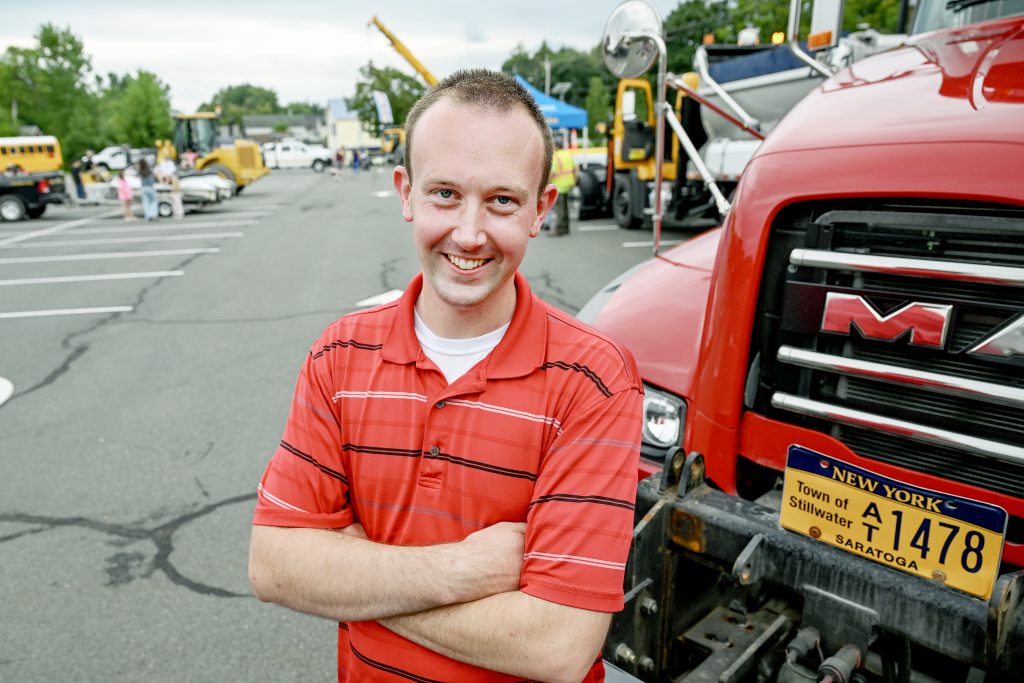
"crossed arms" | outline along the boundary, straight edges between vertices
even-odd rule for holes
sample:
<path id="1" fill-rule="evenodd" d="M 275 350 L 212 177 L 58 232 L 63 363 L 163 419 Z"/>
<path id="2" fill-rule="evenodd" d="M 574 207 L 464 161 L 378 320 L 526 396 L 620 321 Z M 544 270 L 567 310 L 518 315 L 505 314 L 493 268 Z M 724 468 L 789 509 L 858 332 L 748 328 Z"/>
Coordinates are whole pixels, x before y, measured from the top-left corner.
<path id="1" fill-rule="evenodd" d="M 248 570 L 255 595 L 261 600 L 337 621 L 376 620 L 397 634 L 445 656 L 483 668 L 552 683 L 577 682 L 587 674 L 604 639 L 612 615 L 555 604 L 518 591 L 523 558 L 525 524 L 502 522 L 475 532 L 460 542 L 421 547 L 393 546 L 370 542 L 357 523 L 339 531 L 333 530 L 253 526 Z"/>

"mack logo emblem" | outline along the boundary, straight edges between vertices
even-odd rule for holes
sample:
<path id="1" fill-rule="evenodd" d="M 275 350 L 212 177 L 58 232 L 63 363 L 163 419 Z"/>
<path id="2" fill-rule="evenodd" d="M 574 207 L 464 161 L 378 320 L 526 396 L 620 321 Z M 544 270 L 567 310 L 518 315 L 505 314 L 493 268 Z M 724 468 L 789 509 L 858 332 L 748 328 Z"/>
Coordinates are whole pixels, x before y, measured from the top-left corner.
<path id="1" fill-rule="evenodd" d="M 910 332 L 910 344 L 940 349 L 944 347 L 952 313 L 952 306 L 921 303 L 911 303 L 885 316 L 878 313 L 864 297 L 832 292 L 826 296 L 821 331 L 848 334 L 854 325 L 865 338 L 892 341 Z"/>
<path id="2" fill-rule="evenodd" d="M 916 346 L 938 349 L 944 349 L 952 321 L 953 306 L 949 305 L 912 302 L 886 315 L 879 313 L 864 297 L 830 291 L 826 297 L 820 331 L 849 335 L 854 326 L 865 339 L 893 341 L 909 334 L 909 343 Z M 968 349 L 967 354 L 988 356 L 1007 359 L 1024 356 L 1024 316 L 1020 316 L 1008 325 L 994 331 Z"/>

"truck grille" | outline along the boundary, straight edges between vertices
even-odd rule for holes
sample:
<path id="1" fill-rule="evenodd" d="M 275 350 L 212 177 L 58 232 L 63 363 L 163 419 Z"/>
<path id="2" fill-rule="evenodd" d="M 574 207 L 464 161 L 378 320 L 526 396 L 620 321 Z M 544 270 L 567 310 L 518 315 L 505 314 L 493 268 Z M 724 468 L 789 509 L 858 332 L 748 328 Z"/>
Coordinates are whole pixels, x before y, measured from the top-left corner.
<path id="1" fill-rule="evenodd" d="M 249 168 L 255 168 L 257 165 L 255 148 L 239 145 L 237 149 L 240 164 L 244 167 Z"/>
<path id="2" fill-rule="evenodd" d="M 759 383 L 754 406 L 775 418 L 830 433 L 862 456 L 1017 497 L 1024 497 L 1024 265 L 1024 211 L 989 205 L 926 206 L 909 204 L 792 207 L 781 214 L 773 230 L 759 312 Z"/>

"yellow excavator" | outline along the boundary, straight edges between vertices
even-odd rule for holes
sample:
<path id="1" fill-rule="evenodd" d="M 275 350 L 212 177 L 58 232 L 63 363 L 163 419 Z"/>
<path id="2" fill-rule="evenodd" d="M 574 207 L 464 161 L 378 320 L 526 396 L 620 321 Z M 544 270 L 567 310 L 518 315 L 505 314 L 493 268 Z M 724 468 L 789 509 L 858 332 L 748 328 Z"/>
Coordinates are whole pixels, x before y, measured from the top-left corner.
<path id="1" fill-rule="evenodd" d="M 192 156 L 191 166 L 198 170 L 211 171 L 236 183 L 238 193 L 251 183 L 269 173 L 269 169 L 265 166 L 259 145 L 255 142 L 241 138 L 235 139 L 231 145 L 218 145 L 218 133 L 219 111 L 188 114 L 176 114 L 173 140 L 156 141 L 160 156 L 168 156 L 182 163 Z"/>
<path id="2" fill-rule="evenodd" d="M 367 26 L 376 26 L 391 43 L 392 47 L 404 58 L 430 87 L 437 86 L 438 80 L 412 53 L 394 34 L 381 23 L 377 16 L 374 16 Z M 405 142 L 405 132 L 402 126 L 394 126 L 382 130 L 382 152 L 387 155 L 394 155 L 397 150 L 404 150 Z"/>

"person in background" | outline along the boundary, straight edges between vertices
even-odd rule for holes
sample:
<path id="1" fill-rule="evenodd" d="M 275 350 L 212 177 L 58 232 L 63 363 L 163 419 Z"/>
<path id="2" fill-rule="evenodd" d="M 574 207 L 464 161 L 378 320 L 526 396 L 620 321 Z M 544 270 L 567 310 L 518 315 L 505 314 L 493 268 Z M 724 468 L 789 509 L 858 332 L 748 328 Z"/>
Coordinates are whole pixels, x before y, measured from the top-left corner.
<path id="1" fill-rule="evenodd" d="M 156 176 L 144 158 L 139 160 L 139 176 L 141 184 L 141 190 L 144 218 L 148 223 L 157 220 L 158 210 L 158 206 L 156 192 Z"/>
<path id="2" fill-rule="evenodd" d="M 182 170 L 194 170 L 196 161 L 198 155 L 194 149 L 188 148 L 183 155 Z"/>
<path id="3" fill-rule="evenodd" d="M 157 165 L 156 172 L 157 180 L 162 183 L 171 187 L 170 195 L 172 210 L 172 214 L 175 219 L 180 219 L 184 218 L 184 213 L 180 182 L 177 167 L 174 161 L 169 156 L 165 156 L 161 162 Z"/>
<path id="4" fill-rule="evenodd" d="M 117 189 L 117 198 L 121 203 L 123 211 L 123 217 L 126 222 L 136 221 L 132 208 L 133 194 L 132 188 L 128 180 L 125 176 L 125 170 L 119 170 L 116 183 Z"/>
<path id="5" fill-rule="evenodd" d="M 358 173 L 360 169 L 361 158 L 359 149 L 354 149 L 352 153 L 352 167 L 354 172 Z"/>
<path id="6" fill-rule="evenodd" d="M 554 229 L 552 235 L 569 235 L 570 212 L 569 197 L 576 184 L 578 177 L 578 170 L 575 165 L 574 157 L 568 148 L 563 147 L 555 151 L 552 158 L 551 181 L 558 189 L 558 196 L 554 210 Z"/>
<path id="7" fill-rule="evenodd" d="M 76 188 L 76 194 L 79 200 L 86 200 L 86 195 L 81 175 L 82 171 L 82 164 L 80 160 L 76 158 L 71 165 L 71 175 Z"/>

